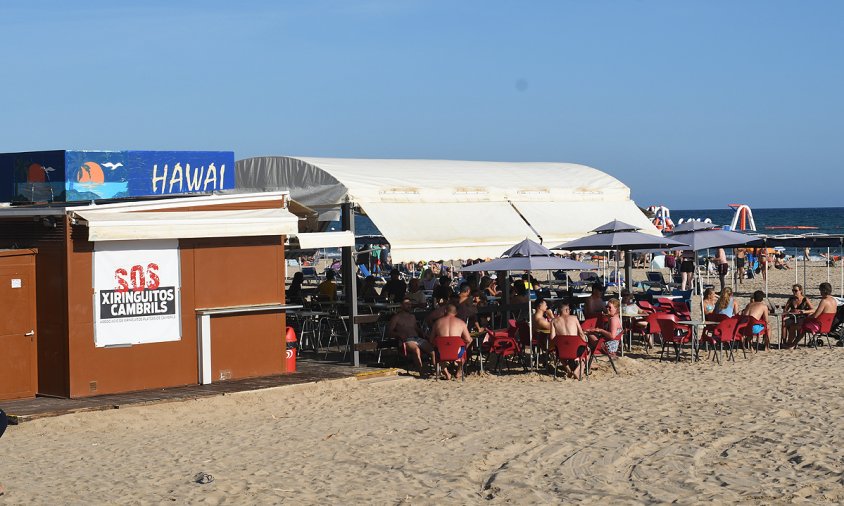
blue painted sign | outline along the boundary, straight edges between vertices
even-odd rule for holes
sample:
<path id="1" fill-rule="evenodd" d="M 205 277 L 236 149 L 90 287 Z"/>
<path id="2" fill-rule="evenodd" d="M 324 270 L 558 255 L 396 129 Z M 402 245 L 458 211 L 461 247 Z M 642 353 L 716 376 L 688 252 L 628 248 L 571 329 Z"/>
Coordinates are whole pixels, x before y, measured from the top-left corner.
<path id="1" fill-rule="evenodd" d="M 78 201 L 210 192 L 235 189 L 234 152 L 180 151 L 53 151 L 51 152 L 23 153 L 0 155 L 0 175 L 5 174 L 7 166 L 12 167 L 13 181 L 11 195 L 0 186 L 0 198 L 4 201 Z"/>

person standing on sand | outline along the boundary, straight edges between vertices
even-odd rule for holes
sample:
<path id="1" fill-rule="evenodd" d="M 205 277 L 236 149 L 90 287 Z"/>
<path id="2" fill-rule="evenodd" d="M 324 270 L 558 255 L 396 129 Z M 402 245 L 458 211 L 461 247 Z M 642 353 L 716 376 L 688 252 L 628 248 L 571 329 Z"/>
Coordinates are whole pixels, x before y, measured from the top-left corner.
<path id="1" fill-rule="evenodd" d="M 735 277 L 739 284 L 742 284 L 745 276 L 746 256 L 747 254 L 745 249 L 741 248 L 741 249 L 736 250 L 736 254 L 735 258 L 736 264 L 736 268 Z"/>
<path id="2" fill-rule="evenodd" d="M 726 254 L 724 248 L 718 248 L 717 253 L 715 258 L 715 262 L 717 273 L 719 277 L 720 284 L 720 288 L 722 292 L 725 287 L 725 279 L 729 269 L 729 265 L 727 261 Z"/>

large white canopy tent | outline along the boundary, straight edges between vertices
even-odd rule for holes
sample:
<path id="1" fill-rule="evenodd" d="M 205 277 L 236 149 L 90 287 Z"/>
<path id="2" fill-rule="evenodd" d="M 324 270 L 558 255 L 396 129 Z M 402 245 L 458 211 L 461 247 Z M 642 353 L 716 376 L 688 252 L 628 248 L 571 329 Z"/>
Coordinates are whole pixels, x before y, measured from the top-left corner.
<path id="1" fill-rule="evenodd" d="M 596 169 L 579 164 L 424 160 L 313 158 L 271 156 L 245 159 L 236 162 L 236 186 L 243 191 L 266 191 L 287 190 L 295 201 L 319 212 L 321 221 L 337 220 L 340 205 L 349 202 L 368 215 L 390 244 L 393 261 L 442 260 L 497 257 L 509 246 L 528 237 L 552 245 L 581 237 L 598 226 L 614 219 L 622 220 L 655 235 L 661 234 L 630 198 L 630 189 L 617 179 Z"/>

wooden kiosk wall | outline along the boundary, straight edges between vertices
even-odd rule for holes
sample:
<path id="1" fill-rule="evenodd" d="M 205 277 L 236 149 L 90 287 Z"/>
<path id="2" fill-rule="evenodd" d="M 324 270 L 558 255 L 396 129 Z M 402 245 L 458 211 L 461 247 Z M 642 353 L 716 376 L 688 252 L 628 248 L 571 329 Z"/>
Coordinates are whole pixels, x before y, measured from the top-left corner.
<path id="1" fill-rule="evenodd" d="M 66 216 L 50 229 L 33 220 L 0 220 L 0 247 L 38 247 L 36 259 L 39 393 L 65 397 L 79 397 L 194 384 L 198 384 L 198 358 L 196 308 L 284 303 L 285 267 L 283 237 L 279 236 L 180 240 L 181 312 L 181 337 L 180 341 L 98 349 L 94 344 L 93 281 L 93 244 L 87 240 L 87 227 L 71 226 Z M 277 312 L 258 312 L 211 318 L 212 340 L 212 381 L 271 375 L 285 372 L 285 314 Z M 277 207 L 279 202 L 228 206 L 202 206 L 194 210 L 248 209 Z"/>

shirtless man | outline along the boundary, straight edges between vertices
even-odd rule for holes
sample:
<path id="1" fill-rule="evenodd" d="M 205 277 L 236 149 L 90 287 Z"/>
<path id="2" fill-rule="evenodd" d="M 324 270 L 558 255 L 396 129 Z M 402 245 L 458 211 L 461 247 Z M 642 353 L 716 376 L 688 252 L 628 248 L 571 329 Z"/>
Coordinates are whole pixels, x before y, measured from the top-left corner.
<path id="1" fill-rule="evenodd" d="M 420 371 L 420 375 L 424 375 L 422 363 L 422 353 L 433 354 L 433 348 L 429 341 L 422 337 L 422 332 L 417 322 L 416 318 L 411 312 L 413 305 L 412 301 L 407 298 L 403 298 L 400 309 L 390 320 L 387 330 L 387 337 L 398 339 L 405 343 L 407 354 L 413 358 Z"/>
<path id="2" fill-rule="evenodd" d="M 559 314 L 551 321 L 551 340 L 553 346 L 553 341 L 556 336 L 578 336 L 584 342 L 584 346 L 588 341 L 586 335 L 582 329 L 579 320 L 575 316 L 571 314 L 571 309 L 568 303 L 563 302 L 558 307 Z M 583 365 L 582 361 L 578 361 L 577 368 L 574 372 L 569 363 L 565 364 L 567 374 L 575 378 L 580 378 L 582 374 Z"/>
<path id="3" fill-rule="evenodd" d="M 584 311 L 586 318 L 590 318 L 598 316 L 603 313 L 606 306 L 606 304 L 603 300 L 603 289 L 600 285 L 596 284 L 591 287 L 591 294 L 585 301 Z"/>
<path id="4" fill-rule="evenodd" d="M 830 283 L 824 282 L 819 285 L 819 291 L 822 297 L 814 313 L 804 319 L 801 329 L 801 337 L 807 332 L 816 333 L 820 326 L 819 318 L 822 314 L 837 313 L 837 300 L 831 296 L 832 290 Z M 793 343 L 795 348 L 799 339 Z"/>
<path id="5" fill-rule="evenodd" d="M 464 342 L 467 351 L 472 341 L 472 338 L 465 322 L 457 317 L 457 308 L 453 303 L 449 303 L 446 307 L 446 314 L 442 317 L 433 322 L 430 334 L 430 341 L 433 342 L 437 337 L 452 336 L 460 336 Z M 450 380 L 451 376 L 446 366 L 443 370 L 445 377 Z M 459 375 L 456 379 L 460 379 Z M 458 374 L 460 370 L 458 367 Z"/>
<path id="6" fill-rule="evenodd" d="M 538 341 L 539 345 L 542 349 L 548 349 L 548 344 L 551 338 L 551 320 L 554 316 L 552 311 L 549 309 L 545 300 L 541 298 L 536 301 L 532 324 L 534 336 Z"/>
<path id="7" fill-rule="evenodd" d="M 751 335 L 747 337 L 745 345 L 750 346 L 750 340 L 754 337 L 758 337 L 766 328 L 765 324 L 768 320 L 769 312 L 768 304 L 764 302 L 765 295 L 763 291 L 759 290 L 754 292 L 750 303 L 742 311 L 740 314 L 750 316 L 763 323 L 753 325 L 751 329 Z M 764 339 L 764 349 L 768 350 L 770 343 L 769 335 L 765 332 Z"/>

